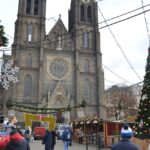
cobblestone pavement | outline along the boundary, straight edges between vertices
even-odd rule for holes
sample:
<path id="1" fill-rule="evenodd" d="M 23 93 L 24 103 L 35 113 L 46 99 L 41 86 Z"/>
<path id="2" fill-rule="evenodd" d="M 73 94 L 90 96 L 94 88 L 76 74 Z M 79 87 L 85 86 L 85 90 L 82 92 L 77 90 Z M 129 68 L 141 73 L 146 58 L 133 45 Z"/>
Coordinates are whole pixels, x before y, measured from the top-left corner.
<path id="1" fill-rule="evenodd" d="M 69 146 L 69 150 L 95 150 L 99 150 L 96 146 L 94 144 L 93 146 L 91 145 L 88 146 L 88 149 L 87 148 L 85 144 L 81 144 L 73 142 L 72 146 Z M 44 150 L 44 145 L 40 144 L 42 143 L 41 140 L 37 140 L 32 143 L 30 143 L 31 150 Z M 63 142 L 59 140 L 58 140 L 55 147 L 55 150 L 63 150 L 64 149 L 63 146 Z M 101 148 L 100 150 L 107 150 L 111 150 L 108 148 Z"/>

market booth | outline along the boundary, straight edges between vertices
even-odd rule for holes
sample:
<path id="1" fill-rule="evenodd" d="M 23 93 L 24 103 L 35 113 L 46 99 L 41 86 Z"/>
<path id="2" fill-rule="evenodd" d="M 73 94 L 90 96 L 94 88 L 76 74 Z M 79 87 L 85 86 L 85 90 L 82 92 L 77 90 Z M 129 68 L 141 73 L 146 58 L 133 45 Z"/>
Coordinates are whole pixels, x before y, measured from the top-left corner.
<path id="1" fill-rule="evenodd" d="M 103 122 L 98 119 L 99 118 L 95 116 L 93 117 L 84 117 L 74 120 L 73 123 L 74 139 L 74 140 L 78 141 L 78 134 L 79 130 L 82 130 L 83 132 L 83 143 L 87 143 L 85 142 L 92 143 L 96 143 L 97 139 L 97 136 L 100 135 L 100 132 L 103 136 Z"/>
<path id="2" fill-rule="evenodd" d="M 124 123 L 117 122 L 113 122 L 105 121 L 104 124 L 104 132 L 105 142 L 105 146 L 108 147 L 112 146 L 112 145 L 120 140 L 120 133 L 121 129 L 124 124 Z"/>
<path id="3" fill-rule="evenodd" d="M 98 144 L 99 143 L 99 139 L 100 137 L 102 141 L 103 139 L 103 145 L 106 147 L 110 147 L 115 143 L 117 143 L 120 139 L 120 133 L 122 126 L 123 128 L 124 122 L 115 122 L 97 119 L 99 118 L 95 116 L 93 117 L 88 117 L 77 119 L 74 121 L 73 122 L 74 138 L 77 142 L 78 140 L 78 131 L 81 127 L 84 134 L 83 142 L 85 143 L 86 142 L 94 144 Z M 134 123 L 128 123 L 132 129 Z"/>

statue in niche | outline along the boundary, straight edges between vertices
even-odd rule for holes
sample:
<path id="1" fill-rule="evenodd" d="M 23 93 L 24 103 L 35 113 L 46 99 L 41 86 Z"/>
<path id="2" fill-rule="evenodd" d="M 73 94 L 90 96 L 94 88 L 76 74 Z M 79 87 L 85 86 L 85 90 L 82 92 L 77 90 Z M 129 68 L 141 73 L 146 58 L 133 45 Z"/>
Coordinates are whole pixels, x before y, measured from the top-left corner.
<path id="1" fill-rule="evenodd" d="M 50 99 L 51 95 L 50 88 L 48 90 L 48 102 Z"/>
<path id="2" fill-rule="evenodd" d="M 80 119 L 80 117 L 84 117 L 85 115 L 83 108 L 79 108 L 77 112 L 77 115 Z"/>
<path id="3" fill-rule="evenodd" d="M 42 105 L 44 108 L 47 104 L 46 98 L 47 97 L 43 96 L 42 101 Z"/>
<path id="4" fill-rule="evenodd" d="M 73 106 L 74 106 L 74 102 L 73 97 L 70 101 L 70 105 Z"/>
<path id="5" fill-rule="evenodd" d="M 61 37 L 59 35 L 58 39 L 58 43 L 57 50 L 61 50 L 62 49 L 61 46 Z"/>

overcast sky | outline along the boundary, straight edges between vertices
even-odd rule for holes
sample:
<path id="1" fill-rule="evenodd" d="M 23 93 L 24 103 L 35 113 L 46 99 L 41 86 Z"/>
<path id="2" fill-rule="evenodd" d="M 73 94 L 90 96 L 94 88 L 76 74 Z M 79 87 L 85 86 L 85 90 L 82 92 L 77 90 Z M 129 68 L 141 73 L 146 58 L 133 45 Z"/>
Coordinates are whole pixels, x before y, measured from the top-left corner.
<path id="1" fill-rule="evenodd" d="M 145 22 L 144 15 L 141 15 L 117 24 L 110 26 L 110 28 L 118 43 L 117 45 L 112 35 L 107 27 L 100 29 L 101 37 L 101 49 L 103 62 L 104 68 L 103 66 L 105 77 L 105 87 L 107 87 L 116 84 L 122 84 L 129 85 L 140 82 L 143 78 L 145 74 L 145 68 L 147 55 L 147 51 L 149 44 Z M 104 0 L 98 2 L 99 10 L 99 22 L 103 21 L 103 17 L 100 15 L 100 9 L 106 20 L 108 19 L 141 7 L 142 7 L 141 0 Z M 18 8 L 18 0 L 0 0 L 0 16 L 1 24 L 5 26 L 5 31 L 9 39 L 9 43 L 10 43 L 8 47 L 10 47 L 13 41 L 14 31 L 14 24 L 16 20 L 17 16 Z M 62 20 L 68 29 L 68 8 L 69 10 L 71 0 L 47 0 L 47 9 L 46 18 L 55 18 L 57 21 L 60 13 Z M 47 34 L 51 28 L 55 23 L 54 19 L 46 20 L 46 28 Z M 108 22 L 108 24 L 122 19 L 138 13 L 143 11 L 139 10 L 124 17 L 121 17 L 115 20 Z M 147 21 L 150 24 L 150 13 L 149 10 L 146 14 Z M 149 4 L 148 0 L 143 0 L 145 5 Z M 124 56 L 123 52 L 130 63 L 130 66 Z M 100 24 L 99 27 L 106 25 L 107 24 Z M 119 77 L 123 78 L 125 80 L 121 80 Z M 149 5 L 146 9 L 150 9 Z M 150 31 L 150 25 L 149 26 Z"/>

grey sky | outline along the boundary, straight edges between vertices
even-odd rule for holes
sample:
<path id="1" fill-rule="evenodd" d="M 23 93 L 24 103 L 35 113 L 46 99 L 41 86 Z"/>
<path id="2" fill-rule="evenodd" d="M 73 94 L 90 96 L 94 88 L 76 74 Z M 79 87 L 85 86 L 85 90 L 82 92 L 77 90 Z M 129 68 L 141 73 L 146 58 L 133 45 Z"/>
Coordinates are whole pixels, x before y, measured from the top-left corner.
<path id="1" fill-rule="evenodd" d="M 143 14 L 123 22 L 110 26 L 111 29 L 117 40 L 119 44 L 122 48 L 126 56 L 132 65 L 135 70 L 142 79 L 145 73 L 145 69 L 147 54 L 148 43 L 148 39 Z M 103 57 L 103 64 L 109 68 L 118 75 L 128 81 L 134 84 L 140 82 L 140 80 L 135 74 L 125 59 L 121 51 L 115 42 L 107 27 L 100 30 L 101 36 L 101 49 Z M 142 7 L 141 0 L 105 0 L 97 2 L 99 7 L 106 19 L 108 19 L 119 15 L 140 7 Z M 13 41 L 14 31 L 14 25 L 17 17 L 18 5 L 18 0 L 1 0 L 0 9 L 0 16 L 1 24 L 4 25 L 6 33 L 10 41 L 9 48 Z M 60 14 L 63 21 L 67 29 L 68 27 L 68 10 L 70 6 L 70 0 L 47 0 L 47 9 L 46 18 L 54 18 L 57 20 Z M 105 79 L 105 87 L 110 86 L 116 83 L 120 84 L 124 84 L 129 85 L 113 74 L 104 67 Z M 54 19 L 46 20 L 46 28 L 47 34 L 52 27 L 55 23 Z M 149 22 L 150 23 L 150 12 L 146 12 L 146 16 Z M 99 12 L 99 23 L 104 20 Z M 143 0 L 145 5 L 149 3 L 148 0 Z M 108 82 L 107 80 L 114 81 L 115 83 Z M 105 25 L 107 24 L 100 24 L 100 27 Z M 150 10 L 150 6 L 146 8 Z M 135 13 L 141 12 L 140 10 Z M 118 20 L 113 20 L 112 22 Z M 122 19 L 123 17 L 119 18 Z M 150 28 L 149 24 L 149 30 Z"/>

